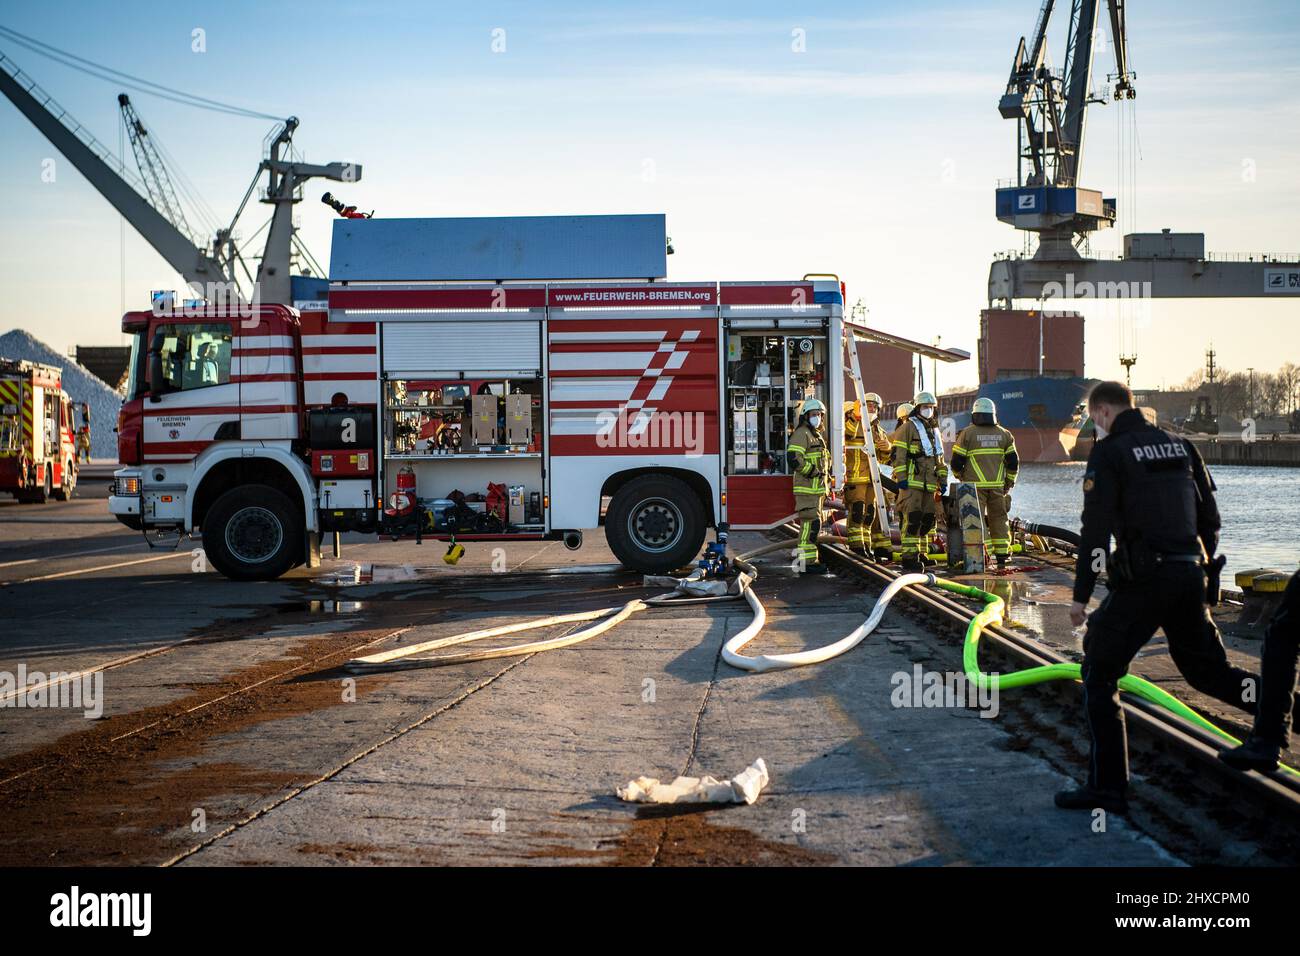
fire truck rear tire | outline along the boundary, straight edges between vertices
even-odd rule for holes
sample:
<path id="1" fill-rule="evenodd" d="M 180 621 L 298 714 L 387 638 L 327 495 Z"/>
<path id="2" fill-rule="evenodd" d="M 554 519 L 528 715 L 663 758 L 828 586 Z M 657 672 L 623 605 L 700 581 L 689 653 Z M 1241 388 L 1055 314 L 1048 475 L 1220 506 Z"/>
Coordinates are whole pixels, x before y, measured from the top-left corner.
<path id="1" fill-rule="evenodd" d="M 44 483 L 39 489 L 32 493 L 31 501 L 38 503 L 46 503 L 53 495 L 52 473 L 51 468 L 47 465 L 45 471 L 45 476 Z"/>
<path id="2" fill-rule="evenodd" d="M 223 575 L 234 580 L 272 580 L 281 576 L 301 561 L 303 522 L 301 514 L 285 494 L 269 486 L 255 484 L 228 490 L 214 502 L 203 519 L 202 528 L 203 547 L 208 561 Z"/>
<path id="3" fill-rule="evenodd" d="M 624 566 L 642 573 L 660 574 L 670 572 L 690 563 L 699 555 L 707 530 L 704 506 L 695 491 L 683 481 L 670 475 L 651 474 L 632 479 L 615 493 L 606 512 L 605 530 L 607 542 L 614 554 Z"/>

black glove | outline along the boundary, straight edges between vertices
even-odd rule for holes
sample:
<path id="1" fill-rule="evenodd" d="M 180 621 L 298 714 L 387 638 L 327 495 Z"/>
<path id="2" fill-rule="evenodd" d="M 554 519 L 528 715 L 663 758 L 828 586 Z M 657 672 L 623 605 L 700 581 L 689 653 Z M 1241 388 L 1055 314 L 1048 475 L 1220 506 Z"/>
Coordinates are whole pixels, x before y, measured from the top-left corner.
<path id="1" fill-rule="evenodd" d="M 1215 606 L 1221 601 L 1221 573 L 1226 563 L 1226 556 L 1221 554 L 1219 556 L 1209 561 L 1206 566 L 1207 585 L 1206 590 L 1206 600 L 1208 605 Z"/>

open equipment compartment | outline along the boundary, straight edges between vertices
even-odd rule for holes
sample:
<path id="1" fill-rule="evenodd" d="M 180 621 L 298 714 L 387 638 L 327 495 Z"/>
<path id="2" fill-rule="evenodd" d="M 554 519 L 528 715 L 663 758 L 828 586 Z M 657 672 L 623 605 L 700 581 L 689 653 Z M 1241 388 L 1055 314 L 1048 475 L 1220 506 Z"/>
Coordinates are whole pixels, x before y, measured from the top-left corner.
<path id="1" fill-rule="evenodd" d="M 391 533 L 471 538 L 541 537 L 547 530 L 544 458 L 542 329 L 545 310 L 544 285 L 418 285 L 386 289 L 385 309 L 367 310 L 379 327 L 381 414 L 380 460 L 385 529 Z"/>

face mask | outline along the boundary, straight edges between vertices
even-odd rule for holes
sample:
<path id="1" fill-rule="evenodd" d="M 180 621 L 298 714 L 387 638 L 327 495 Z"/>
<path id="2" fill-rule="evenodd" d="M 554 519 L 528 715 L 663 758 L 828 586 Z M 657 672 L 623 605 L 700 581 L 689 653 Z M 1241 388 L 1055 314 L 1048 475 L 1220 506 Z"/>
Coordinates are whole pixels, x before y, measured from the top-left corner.
<path id="1" fill-rule="evenodd" d="M 877 412 L 868 410 L 867 415 L 867 419 L 870 423 L 876 421 L 877 417 Z"/>
<path id="2" fill-rule="evenodd" d="M 928 419 L 932 418 L 934 414 L 934 409 L 931 407 L 927 407 L 923 409 L 922 408 L 921 413 L 922 417 Z"/>
<path id="3" fill-rule="evenodd" d="M 820 428 L 822 420 L 821 415 L 813 415 L 809 417 L 809 424 L 815 429 Z"/>

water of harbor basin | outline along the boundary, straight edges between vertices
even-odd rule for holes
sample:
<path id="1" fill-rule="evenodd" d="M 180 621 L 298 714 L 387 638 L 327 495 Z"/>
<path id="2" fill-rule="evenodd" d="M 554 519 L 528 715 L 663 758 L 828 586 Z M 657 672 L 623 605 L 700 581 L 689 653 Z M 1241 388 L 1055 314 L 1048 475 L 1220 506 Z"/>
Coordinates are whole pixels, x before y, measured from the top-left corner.
<path id="1" fill-rule="evenodd" d="M 1233 572 L 1266 566 L 1290 573 L 1296 570 L 1300 559 L 1300 473 L 1297 469 L 1222 465 L 1210 469 L 1218 488 L 1217 499 L 1222 521 L 1220 551 L 1228 557 L 1222 582 L 1231 588 Z M 1020 477 L 1013 494 L 1011 513 L 1016 517 L 1078 531 L 1082 506 L 1083 463 L 1025 464 L 1020 468 Z"/>

